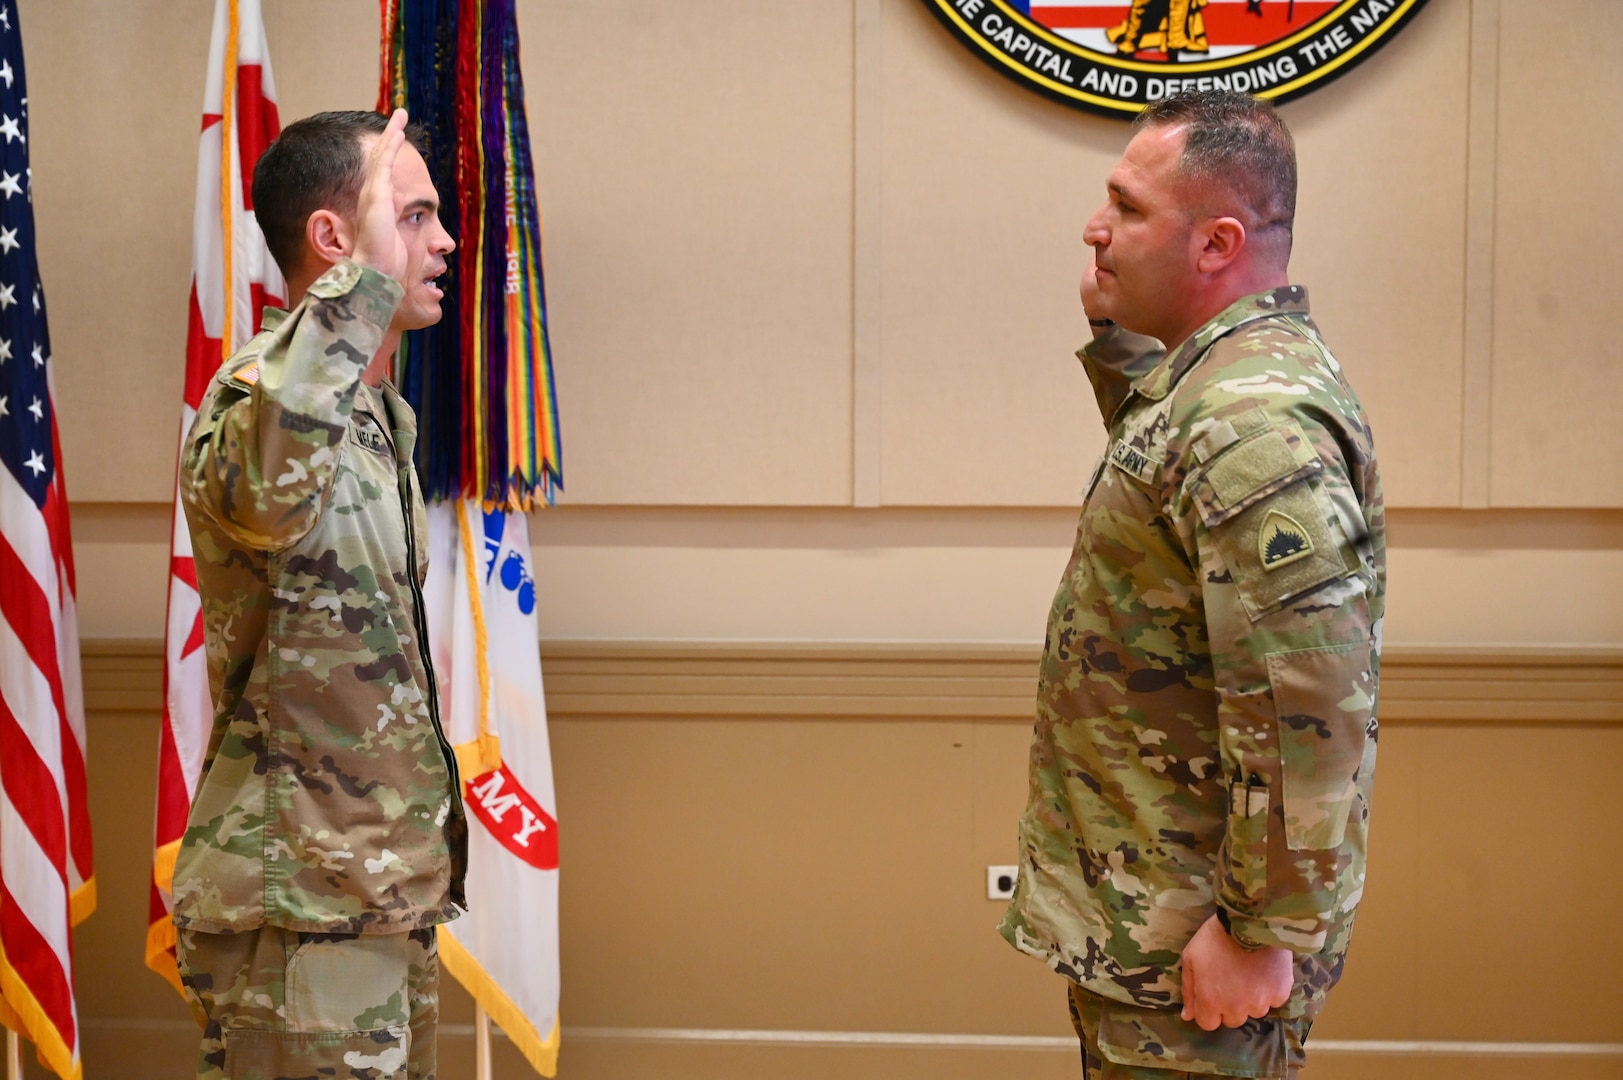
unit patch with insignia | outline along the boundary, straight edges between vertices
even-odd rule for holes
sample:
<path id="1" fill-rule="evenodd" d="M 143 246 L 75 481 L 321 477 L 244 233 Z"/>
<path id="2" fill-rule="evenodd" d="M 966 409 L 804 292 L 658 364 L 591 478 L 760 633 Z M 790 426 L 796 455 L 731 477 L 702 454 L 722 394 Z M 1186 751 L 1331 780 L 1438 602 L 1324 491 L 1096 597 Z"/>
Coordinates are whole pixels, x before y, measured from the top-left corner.
<path id="1" fill-rule="evenodd" d="M 1289 516 L 1277 510 L 1271 510 L 1265 519 L 1258 535 L 1258 548 L 1260 561 L 1266 570 L 1272 571 L 1311 555 L 1315 549 L 1306 529 Z"/>

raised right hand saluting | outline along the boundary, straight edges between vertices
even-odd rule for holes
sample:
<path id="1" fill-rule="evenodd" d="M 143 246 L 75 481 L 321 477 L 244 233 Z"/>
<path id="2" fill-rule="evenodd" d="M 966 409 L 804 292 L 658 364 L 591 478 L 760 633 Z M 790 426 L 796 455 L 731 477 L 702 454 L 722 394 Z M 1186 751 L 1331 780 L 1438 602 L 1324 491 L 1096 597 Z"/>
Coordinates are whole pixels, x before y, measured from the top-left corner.
<path id="1" fill-rule="evenodd" d="M 364 178 L 358 195 L 355 224 L 356 239 L 352 258 L 359 264 L 375 269 L 401 282 L 408 267 L 409 254 L 406 243 L 399 230 L 399 213 L 393 176 L 396 160 L 406 140 L 404 132 L 408 119 L 406 110 L 396 108 L 383 132 L 374 140 L 367 158 Z"/>

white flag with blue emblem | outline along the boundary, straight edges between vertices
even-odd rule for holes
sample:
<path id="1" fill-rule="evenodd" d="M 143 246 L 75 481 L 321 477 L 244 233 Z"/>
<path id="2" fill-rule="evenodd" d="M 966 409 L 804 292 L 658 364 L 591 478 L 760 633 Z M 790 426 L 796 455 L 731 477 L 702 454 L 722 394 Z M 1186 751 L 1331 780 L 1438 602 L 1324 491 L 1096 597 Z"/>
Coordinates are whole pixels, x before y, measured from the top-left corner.
<path id="1" fill-rule="evenodd" d="M 440 959 L 542 1075 L 555 1076 L 559 1044 L 558 849 L 556 810 L 539 653 L 535 585 L 525 516 L 497 511 L 483 513 L 477 500 L 429 505 L 430 569 L 424 592 L 443 723 L 458 760 L 469 823 L 468 914 L 440 928 Z"/>

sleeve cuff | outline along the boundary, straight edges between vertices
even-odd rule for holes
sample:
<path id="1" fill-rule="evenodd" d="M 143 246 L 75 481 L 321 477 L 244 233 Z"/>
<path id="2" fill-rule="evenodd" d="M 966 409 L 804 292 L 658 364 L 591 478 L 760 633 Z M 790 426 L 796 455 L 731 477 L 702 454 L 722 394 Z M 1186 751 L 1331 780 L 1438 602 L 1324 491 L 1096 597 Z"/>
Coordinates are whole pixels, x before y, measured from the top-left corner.
<path id="1" fill-rule="evenodd" d="M 1220 904 L 1217 908 L 1216 916 L 1220 924 L 1234 941 L 1249 951 L 1267 947 L 1283 948 L 1298 954 L 1312 954 L 1320 952 L 1325 946 L 1328 929 L 1321 926 L 1316 929 L 1304 929 L 1299 925 L 1283 925 L 1266 919 L 1236 914 Z"/>
<path id="2" fill-rule="evenodd" d="M 400 283 L 376 270 L 345 259 L 333 265 L 309 286 L 307 294 L 318 300 L 327 301 L 347 296 L 352 314 L 386 330 L 404 295 L 404 289 Z"/>

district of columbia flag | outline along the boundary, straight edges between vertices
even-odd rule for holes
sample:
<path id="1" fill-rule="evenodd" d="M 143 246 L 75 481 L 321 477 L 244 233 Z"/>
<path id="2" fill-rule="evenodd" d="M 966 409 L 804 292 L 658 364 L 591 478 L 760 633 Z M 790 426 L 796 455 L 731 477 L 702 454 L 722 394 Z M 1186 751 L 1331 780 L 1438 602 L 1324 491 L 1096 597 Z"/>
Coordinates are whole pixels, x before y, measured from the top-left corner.
<path id="1" fill-rule="evenodd" d="M 526 517 L 521 513 L 482 512 L 478 500 L 435 502 L 428 507 L 430 568 L 424 591 L 432 657 L 440 688 L 442 721 L 457 755 L 469 821 L 468 913 L 439 929 L 440 961 L 469 991 L 538 1072 L 554 1077 L 559 1049 L 558 830 L 539 651 L 536 597 Z"/>
<path id="2" fill-rule="evenodd" d="M 224 360 L 259 329 L 263 307 L 284 305 L 286 289 L 256 222 L 250 195 L 254 163 L 279 130 L 273 78 L 264 34 L 260 0 L 215 0 L 199 149 L 193 236 L 193 279 L 190 297 L 185 380 L 176 457 L 210 380 Z M 165 639 L 164 710 L 160 735 L 153 872 L 150 890 L 146 963 L 181 991 L 175 960 L 171 889 L 175 861 L 210 736 L 213 714 L 203 643 L 203 622 L 192 551 L 177 488 L 172 515 L 172 544 Z"/>
<path id="3" fill-rule="evenodd" d="M 65 1080 L 82 1077 L 81 1036 L 75 1005 L 71 931 L 96 905 L 86 787 L 85 740 L 68 507 L 62 471 L 49 335 L 36 255 L 28 145 L 30 132 L 21 32 L 15 0 L 0 0 L 0 1022 L 33 1042 L 40 1062 Z"/>

